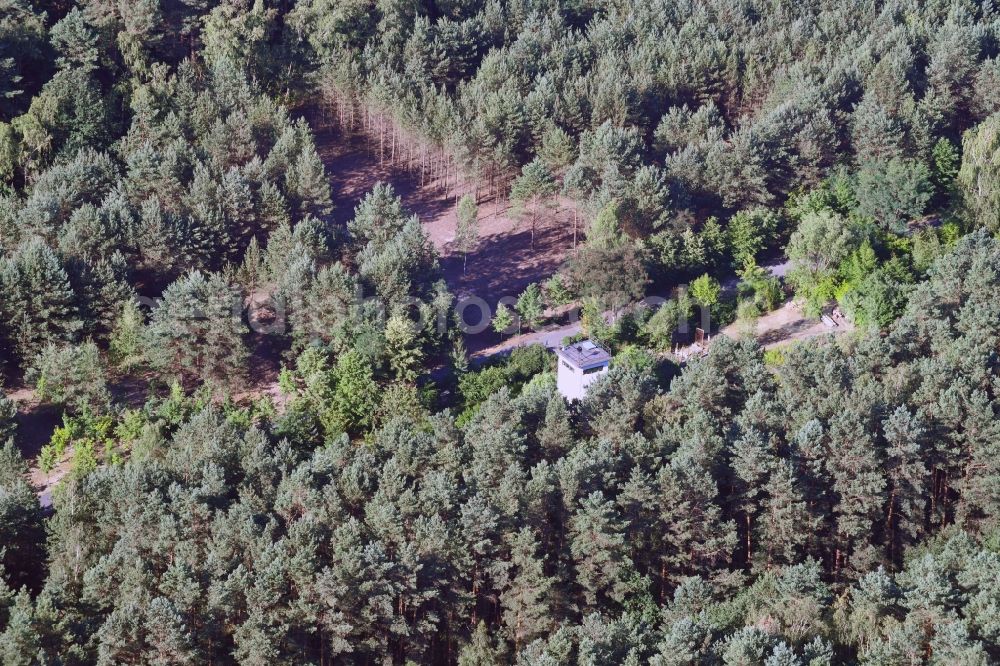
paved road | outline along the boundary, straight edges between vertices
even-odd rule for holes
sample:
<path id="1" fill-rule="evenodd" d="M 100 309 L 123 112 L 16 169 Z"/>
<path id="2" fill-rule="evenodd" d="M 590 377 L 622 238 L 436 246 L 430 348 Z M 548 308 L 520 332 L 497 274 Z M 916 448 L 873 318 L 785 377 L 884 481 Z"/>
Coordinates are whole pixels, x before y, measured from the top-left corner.
<path id="1" fill-rule="evenodd" d="M 561 345 L 563 338 L 573 336 L 579 333 L 582 327 L 580 321 L 549 327 L 541 331 L 513 336 L 495 345 L 473 352 L 469 357 L 475 361 L 482 361 L 492 356 L 509 352 L 515 348 L 535 344 L 541 344 L 549 348 L 554 348 Z M 790 263 L 784 258 L 762 266 L 774 276 L 783 279 L 787 272 Z M 732 276 L 724 281 L 724 288 L 735 289 L 738 282 L 738 277 Z M 605 313 L 605 318 L 610 319 L 610 313 Z"/>
<path id="2" fill-rule="evenodd" d="M 560 346 L 564 338 L 578 334 L 582 329 L 581 322 L 576 322 L 547 328 L 543 330 L 520 335 L 513 336 L 496 345 L 477 351 L 470 355 L 473 360 L 484 360 L 492 356 L 509 352 L 515 348 L 535 344 L 541 344 L 549 348 Z"/>

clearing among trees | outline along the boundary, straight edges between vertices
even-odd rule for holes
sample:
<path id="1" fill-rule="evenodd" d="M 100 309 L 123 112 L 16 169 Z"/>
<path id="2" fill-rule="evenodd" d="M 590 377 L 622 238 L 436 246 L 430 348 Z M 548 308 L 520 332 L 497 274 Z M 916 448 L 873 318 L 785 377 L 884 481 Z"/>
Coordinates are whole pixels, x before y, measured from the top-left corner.
<path id="1" fill-rule="evenodd" d="M 531 221 L 527 215 L 518 216 L 515 207 L 504 198 L 488 198 L 485 190 L 480 191 L 478 213 L 478 241 L 465 262 L 454 242 L 458 222 L 457 209 L 459 198 L 473 189 L 466 183 L 455 184 L 450 177 L 445 190 L 443 178 L 426 178 L 422 184 L 420 174 L 380 158 L 376 147 L 362 135 L 356 134 L 347 140 L 336 125 L 314 121 L 317 147 L 333 186 L 336 222 L 345 223 L 353 217 L 355 207 L 378 181 L 390 183 L 408 210 L 417 216 L 441 257 L 441 266 L 450 290 L 459 297 L 475 294 L 493 303 L 502 296 L 520 293 L 529 283 L 542 281 L 553 274 L 583 238 L 574 202 L 564 197 L 555 197 L 552 204 L 538 214 L 532 243 Z"/>

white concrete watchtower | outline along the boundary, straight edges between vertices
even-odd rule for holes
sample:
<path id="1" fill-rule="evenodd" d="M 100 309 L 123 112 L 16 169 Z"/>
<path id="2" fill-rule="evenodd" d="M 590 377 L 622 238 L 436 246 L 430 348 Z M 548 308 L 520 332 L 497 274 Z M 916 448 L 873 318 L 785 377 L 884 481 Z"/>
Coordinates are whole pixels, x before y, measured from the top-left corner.
<path id="1" fill-rule="evenodd" d="M 590 384 L 608 371 L 611 357 L 607 351 L 590 340 L 586 340 L 555 349 L 559 360 L 559 364 L 557 376 L 557 387 L 560 393 L 569 401 L 583 399 Z"/>

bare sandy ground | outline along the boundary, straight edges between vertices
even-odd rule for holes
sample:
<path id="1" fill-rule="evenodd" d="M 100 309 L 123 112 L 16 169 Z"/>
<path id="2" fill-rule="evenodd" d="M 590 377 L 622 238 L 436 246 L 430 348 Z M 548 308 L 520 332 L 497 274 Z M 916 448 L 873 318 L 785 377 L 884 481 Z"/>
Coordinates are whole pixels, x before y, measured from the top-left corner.
<path id="1" fill-rule="evenodd" d="M 794 300 L 790 300 L 777 309 L 758 318 L 755 335 L 765 350 L 800 340 L 818 337 L 830 334 L 835 335 L 853 331 L 854 325 L 845 319 L 837 318 L 837 327 L 829 327 L 820 319 L 806 317 L 799 306 Z M 742 337 L 745 333 L 738 322 L 724 328 L 721 332 L 732 338 Z"/>
<path id="2" fill-rule="evenodd" d="M 551 207 L 538 212 L 533 243 L 529 216 L 517 214 L 507 201 L 485 200 L 485 187 L 480 191 L 478 247 L 468 255 L 466 268 L 463 272 L 463 257 L 453 246 L 457 221 L 456 209 L 458 198 L 472 189 L 467 185 L 456 187 L 451 182 L 446 190 L 439 181 L 421 183 L 417 175 L 403 168 L 395 168 L 370 150 L 361 136 L 347 137 L 330 128 L 319 128 L 316 135 L 317 145 L 331 180 L 336 208 L 334 217 L 337 222 L 345 223 L 351 219 L 358 204 L 378 181 L 389 182 L 402 199 L 406 209 L 417 215 L 440 256 L 444 276 L 452 292 L 459 296 L 475 294 L 493 304 L 502 296 L 519 294 L 529 283 L 542 281 L 551 276 L 572 252 L 574 245 L 574 203 L 561 197 Z"/>

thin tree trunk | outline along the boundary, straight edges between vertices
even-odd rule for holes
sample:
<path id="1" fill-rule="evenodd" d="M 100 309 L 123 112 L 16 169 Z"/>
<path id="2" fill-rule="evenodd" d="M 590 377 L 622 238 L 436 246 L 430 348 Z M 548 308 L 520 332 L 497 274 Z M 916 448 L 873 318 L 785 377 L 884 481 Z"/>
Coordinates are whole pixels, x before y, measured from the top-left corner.
<path id="1" fill-rule="evenodd" d="M 893 529 L 894 507 L 895 503 L 896 491 L 895 488 L 890 495 L 888 509 L 886 524 L 886 529 L 888 544 L 888 558 L 890 562 L 893 562 L 895 538 L 895 530 Z"/>
<path id="2" fill-rule="evenodd" d="M 752 560 L 751 526 L 751 518 L 748 511 L 745 516 L 746 528 L 746 545 L 747 549 L 746 560 L 748 567 Z"/>

